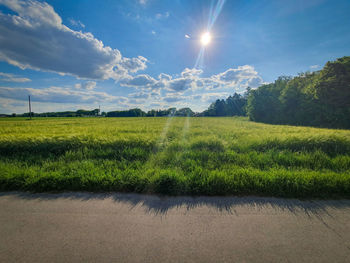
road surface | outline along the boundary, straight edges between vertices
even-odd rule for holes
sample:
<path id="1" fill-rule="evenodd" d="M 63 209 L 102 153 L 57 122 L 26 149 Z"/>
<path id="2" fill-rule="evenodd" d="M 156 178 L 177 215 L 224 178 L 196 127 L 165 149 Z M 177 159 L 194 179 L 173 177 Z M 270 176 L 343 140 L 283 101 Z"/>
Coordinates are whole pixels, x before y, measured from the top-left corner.
<path id="1" fill-rule="evenodd" d="M 83 193 L 33 194 L 17 192 L 0 193 L 0 262 L 309 262 L 350 262 L 350 200 L 322 201 L 305 201 L 285 199 L 250 197 L 162 197 L 132 194 L 97 194 Z"/>

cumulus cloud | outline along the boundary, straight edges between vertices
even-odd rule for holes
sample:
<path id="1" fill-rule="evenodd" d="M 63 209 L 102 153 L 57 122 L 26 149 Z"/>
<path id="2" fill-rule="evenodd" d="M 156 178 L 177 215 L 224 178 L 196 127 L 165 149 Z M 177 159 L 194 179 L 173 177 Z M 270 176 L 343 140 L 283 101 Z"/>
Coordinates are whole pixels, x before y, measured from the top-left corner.
<path id="1" fill-rule="evenodd" d="M 235 68 L 231 68 L 221 73 L 207 77 L 202 77 L 203 70 L 192 68 L 193 69 L 185 68 L 178 77 L 173 78 L 172 76 L 162 73 L 155 79 L 147 74 L 143 74 L 135 76 L 131 76 L 129 75 L 119 82 L 121 86 L 132 87 L 142 89 L 146 89 L 157 90 L 162 89 L 171 92 L 184 92 L 188 90 L 198 90 L 202 89 L 207 90 L 214 90 L 218 89 L 233 90 L 237 92 L 242 92 L 249 86 L 252 88 L 256 88 L 264 83 L 262 79 L 253 67 L 249 65 L 241 66 Z"/>
<path id="2" fill-rule="evenodd" d="M 30 82 L 31 80 L 32 79 L 20 77 L 13 74 L 0 72 L 0 81 L 15 82 Z"/>
<path id="3" fill-rule="evenodd" d="M 75 31 L 62 24 L 62 19 L 54 10 L 52 6 L 44 2 L 32 1 L 10 0 L 0 0 L 0 4 L 4 5 L 16 14 L 5 14 L 0 11 L 0 59 L 23 69 L 28 68 L 73 75 L 80 78 L 97 79 L 109 79 L 107 78 L 119 79 L 129 72 L 134 72 L 145 69 L 147 60 L 143 57 L 131 58 L 123 58 L 119 50 L 104 45 L 101 41 L 97 39 L 90 33 L 86 33 Z"/>
<path id="4" fill-rule="evenodd" d="M 145 74 L 140 74 L 142 75 L 133 76 L 129 76 L 120 80 L 120 82 L 119 82 L 121 86 L 134 87 L 147 87 L 156 84 L 156 80 L 150 76 Z"/>
<path id="5" fill-rule="evenodd" d="M 235 85 L 239 83 L 248 82 L 254 83 L 255 85 L 259 83 L 258 80 L 259 78 L 262 82 L 261 76 L 260 78 L 258 74 L 252 66 L 248 65 L 243 65 L 245 66 L 240 66 L 237 68 L 231 68 L 222 73 L 220 73 L 214 76 L 214 79 L 223 83 L 228 83 L 231 85 Z"/>
<path id="6" fill-rule="evenodd" d="M 136 99 L 146 99 L 150 97 L 150 94 L 146 92 L 141 91 L 141 92 L 129 94 L 129 97 Z"/>
<path id="7" fill-rule="evenodd" d="M 261 77 L 260 76 L 256 76 L 256 77 L 249 78 L 246 83 L 247 85 L 248 86 L 252 88 L 256 88 L 263 84 L 264 84 L 264 83 Z"/>
<path id="8" fill-rule="evenodd" d="M 193 83 L 192 79 L 182 78 L 176 78 L 178 79 L 174 79 L 168 82 L 167 81 L 167 86 L 168 90 L 175 91 L 183 91 L 191 87 L 192 83 Z"/>
<path id="9" fill-rule="evenodd" d="M 146 64 L 148 61 L 145 57 L 139 56 L 136 58 L 123 58 L 121 62 L 119 63 L 122 67 L 130 72 L 134 73 L 140 70 L 143 70 L 147 68 Z"/>
<path id="10" fill-rule="evenodd" d="M 74 90 L 66 88 L 58 87 L 51 87 L 42 89 L 26 88 L 0 87 L 0 97 L 9 99 L 20 100 L 27 100 L 30 94 L 32 101 L 40 102 L 63 103 L 84 103 L 107 102 L 124 102 L 128 99 L 124 97 L 119 97 L 110 95 L 104 92 L 98 92 L 90 90 Z"/>
<path id="11" fill-rule="evenodd" d="M 195 78 L 202 74 L 203 72 L 203 70 L 199 69 L 191 68 L 193 69 L 186 68 L 181 72 L 181 76 L 184 78 Z"/>
<path id="12" fill-rule="evenodd" d="M 316 69 L 320 67 L 319 65 L 314 65 L 310 66 L 310 69 Z"/>
<path id="13" fill-rule="evenodd" d="M 162 73 L 158 76 L 159 80 L 164 81 L 169 81 L 173 78 L 169 75 L 164 73 Z"/>
<path id="14" fill-rule="evenodd" d="M 87 81 L 83 87 L 87 90 L 93 90 L 96 86 L 96 82 L 92 81 L 88 81 L 88 83 Z"/>
<path id="15" fill-rule="evenodd" d="M 208 90 L 212 90 L 220 88 L 229 89 L 233 89 L 237 92 L 241 92 L 249 86 L 252 88 L 256 88 L 264 83 L 262 78 L 254 68 L 253 66 L 247 65 L 242 66 L 238 66 L 237 68 L 231 68 L 221 73 L 212 76 L 208 78 L 203 78 L 198 80 L 196 85 L 206 87 L 204 88 Z M 199 84 L 198 82 L 203 82 Z"/>
<path id="16" fill-rule="evenodd" d="M 96 88 L 96 82 L 92 81 L 88 81 L 86 82 L 81 84 L 81 83 L 76 84 L 73 86 L 77 89 L 79 89 L 92 90 Z"/>

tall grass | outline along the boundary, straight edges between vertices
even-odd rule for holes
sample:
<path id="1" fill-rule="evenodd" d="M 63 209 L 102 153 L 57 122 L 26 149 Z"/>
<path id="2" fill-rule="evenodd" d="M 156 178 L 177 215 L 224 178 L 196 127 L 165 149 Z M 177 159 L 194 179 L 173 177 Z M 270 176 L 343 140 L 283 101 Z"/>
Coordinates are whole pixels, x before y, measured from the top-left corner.
<path id="1" fill-rule="evenodd" d="M 242 195 L 248 194 L 291 197 L 350 197 L 350 131 L 261 124 L 250 122 L 243 118 L 173 118 L 37 118 L 31 121 L 19 118 L 0 120 L 0 190 L 58 191 L 69 190 L 104 191 L 126 191 L 167 194 Z"/>

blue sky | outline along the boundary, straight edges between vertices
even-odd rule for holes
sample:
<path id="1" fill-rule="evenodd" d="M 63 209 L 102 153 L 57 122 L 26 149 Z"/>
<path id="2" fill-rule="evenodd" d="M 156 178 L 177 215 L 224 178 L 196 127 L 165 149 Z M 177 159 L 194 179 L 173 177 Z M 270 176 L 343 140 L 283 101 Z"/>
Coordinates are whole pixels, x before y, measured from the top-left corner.
<path id="1" fill-rule="evenodd" d="M 346 0 L 289 0 L 228 0 L 224 1 L 154 0 L 98 1 L 78 0 L 70 1 L 56 0 L 38 1 L 0 0 L 0 113 L 27 112 L 27 96 L 31 95 L 34 112 L 86 109 L 93 109 L 101 105 L 101 110 L 108 111 L 138 107 L 144 110 L 174 107 L 190 107 L 196 111 L 202 111 L 216 98 L 224 98 L 235 92 L 241 93 L 249 86 L 255 88 L 264 83 L 272 82 L 280 75 L 296 75 L 301 72 L 319 70 L 328 61 L 350 54 L 350 1 Z M 199 39 L 208 30 L 208 25 L 212 25 L 209 30 L 212 40 L 204 47 Z"/>

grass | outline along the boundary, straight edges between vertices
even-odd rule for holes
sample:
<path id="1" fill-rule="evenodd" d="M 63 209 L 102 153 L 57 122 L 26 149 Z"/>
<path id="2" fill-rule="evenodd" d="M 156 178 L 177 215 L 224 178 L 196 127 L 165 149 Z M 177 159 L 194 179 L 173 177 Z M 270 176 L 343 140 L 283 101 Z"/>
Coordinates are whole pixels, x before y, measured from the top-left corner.
<path id="1" fill-rule="evenodd" d="M 260 124 L 249 121 L 245 118 L 192 118 L 171 117 L 167 118 L 36 118 L 30 121 L 22 118 L 0 119 L 0 190 L 57 191 L 69 190 L 98 191 L 121 191 L 147 193 L 205 195 L 257 195 L 306 198 L 311 197 L 324 198 L 335 197 L 350 198 L 350 131 L 289 126 Z"/>

